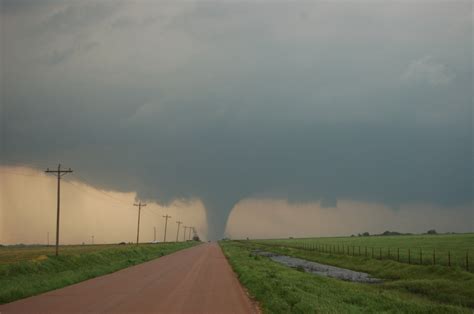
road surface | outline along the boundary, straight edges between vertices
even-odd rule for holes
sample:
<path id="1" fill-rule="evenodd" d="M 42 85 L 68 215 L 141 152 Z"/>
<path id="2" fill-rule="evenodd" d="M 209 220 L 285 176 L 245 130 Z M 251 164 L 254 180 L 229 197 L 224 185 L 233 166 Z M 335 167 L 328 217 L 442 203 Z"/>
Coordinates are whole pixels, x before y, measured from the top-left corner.
<path id="1" fill-rule="evenodd" d="M 89 280 L 60 289 L 0 306 L 0 313 L 70 313 L 74 312 L 117 313 L 257 313 L 256 307 L 247 296 L 218 245 L 206 243 L 195 247 L 179 251 L 152 261 L 124 269 L 114 273 Z"/>

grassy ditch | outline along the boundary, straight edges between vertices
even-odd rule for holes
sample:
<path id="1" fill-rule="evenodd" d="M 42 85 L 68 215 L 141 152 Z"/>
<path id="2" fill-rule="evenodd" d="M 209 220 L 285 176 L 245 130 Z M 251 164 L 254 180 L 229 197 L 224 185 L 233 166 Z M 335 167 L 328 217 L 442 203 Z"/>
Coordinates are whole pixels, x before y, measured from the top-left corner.
<path id="1" fill-rule="evenodd" d="M 364 284 L 347 282 L 335 279 L 322 277 L 307 273 L 278 264 L 267 258 L 250 254 L 256 245 L 223 240 L 220 244 L 224 252 L 243 285 L 247 288 L 249 292 L 260 304 L 265 313 L 376 313 L 384 312 L 411 313 L 471 313 L 472 309 L 460 305 L 437 301 L 406 290 L 402 288 L 388 288 L 383 284 Z M 429 284 L 425 289 L 430 289 Z"/>
<path id="2" fill-rule="evenodd" d="M 384 289 L 403 291 L 429 298 L 434 301 L 474 308 L 474 273 L 465 271 L 462 267 L 447 267 L 436 265 L 410 265 L 389 260 L 380 260 L 358 256 L 351 256 L 316 252 L 307 250 L 284 247 L 266 246 L 267 245 L 244 243 L 249 247 L 262 249 L 268 251 L 301 258 L 312 261 L 368 273 L 377 278 L 385 279 L 385 283 L 380 286 Z"/>
<path id="3" fill-rule="evenodd" d="M 179 250 L 193 246 L 199 242 L 186 242 L 159 244 L 153 244 L 114 246 L 104 246 L 101 250 L 99 245 L 90 250 L 80 249 L 69 249 L 67 254 L 62 254 L 58 256 L 50 255 L 39 255 L 30 260 L 21 259 L 17 262 L 11 261 L 0 265 L 0 304 L 9 302 L 59 288 L 85 280 L 109 273 L 172 253 Z M 26 248 L 23 253 L 28 254 Z"/>

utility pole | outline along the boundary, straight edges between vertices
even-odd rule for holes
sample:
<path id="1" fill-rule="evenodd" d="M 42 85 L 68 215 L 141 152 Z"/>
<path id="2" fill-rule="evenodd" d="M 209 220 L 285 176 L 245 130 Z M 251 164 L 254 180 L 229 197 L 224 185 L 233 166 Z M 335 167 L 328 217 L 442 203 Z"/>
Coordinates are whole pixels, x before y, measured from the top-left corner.
<path id="1" fill-rule="evenodd" d="M 60 213 L 60 180 L 62 176 L 72 172 L 74 171 L 70 168 L 66 170 L 62 170 L 61 168 L 61 164 L 58 164 L 58 166 L 57 170 L 51 170 L 47 167 L 46 173 L 54 173 L 57 177 L 57 211 L 56 232 L 56 242 L 55 255 L 58 256 L 59 238 Z"/>
<path id="2" fill-rule="evenodd" d="M 189 240 L 191 240 L 191 230 L 195 228 L 193 227 L 189 227 Z"/>
<path id="3" fill-rule="evenodd" d="M 187 226 L 183 226 L 184 230 L 183 237 L 183 241 L 186 241 L 186 230 L 189 228 Z"/>
<path id="4" fill-rule="evenodd" d="M 164 237 L 164 241 L 162 242 L 166 242 L 167 225 L 167 222 L 170 217 L 171 219 L 171 216 L 170 216 L 167 214 L 162 217 L 165 218 L 165 224 Z"/>
<path id="5" fill-rule="evenodd" d="M 133 204 L 134 206 L 138 206 L 139 209 L 138 214 L 138 219 L 137 234 L 137 238 L 136 245 L 140 244 L 139 243 L 139 236 L 140 224 L 141 208 L 146 206 L 146 204 L 142 203 L 141 204 L 141 200 L 138 204 Z"/>
<path id="6" fill-rule="evenodd" d="M 156 242 L 156 227 L 154 227 L 154 242 Z"/>
<path id="7" fill-rule="evenodd" d="M 180 226 L 182 223 L 181 221 L 178 221 L 176 222 L 178 225 L 176 237 L 176 242 L 178 242 L 178 238 Z"/>

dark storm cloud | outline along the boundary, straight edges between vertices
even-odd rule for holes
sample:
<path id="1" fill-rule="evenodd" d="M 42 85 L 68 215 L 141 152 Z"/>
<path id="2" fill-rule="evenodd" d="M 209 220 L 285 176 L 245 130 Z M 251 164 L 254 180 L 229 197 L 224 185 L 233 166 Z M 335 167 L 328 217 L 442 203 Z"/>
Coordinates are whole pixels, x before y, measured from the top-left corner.
<path id="1" fill-rule="evenodd" d="M 286 3 L 174 3 L 130 2 L 118 9 L 105 8 L 92 16 L 77 2 L 55 13 L 72 17 L 50 15 L 43 32 L 51 32 L 49 45 L 15 41 L 15 19 L 3 29 L 12 44 L 5 49 L 2 101 L 3 155 L 5 159 L 48 164 L 59 160 L 93 180 L 97 186 L 124 191 L 137 190 L 141 198 L 167 203 L 179 198 L 199 198 L 208 210 L 212 238 L 221 235 L 229 212 L 238 201 L 250 197 L 285 198 L 292 202 L 322 201 L 322 206 L 335 206 L 338 199 L 382 202 L 394 208 L 405 203 L 434 203 L 448 207 L 472 202 L 472 34 L 468 2 L 440 3 L 427 7 L 426 3 L 377 5 Z M 79 37 L 83 43 L 101 43 L 86 52 L 67 59 L 58 53 L 54 67 L 37 61 L 36 57 L 73 46 L 67 39 L 52 35 L 59 29 Z M 83 6 L 95 6 L 99 3 L 89 2 Z M 154 21 L 142 28 L 143 21 Z M 83 23 L 83 16 L 92 19 Z"/>

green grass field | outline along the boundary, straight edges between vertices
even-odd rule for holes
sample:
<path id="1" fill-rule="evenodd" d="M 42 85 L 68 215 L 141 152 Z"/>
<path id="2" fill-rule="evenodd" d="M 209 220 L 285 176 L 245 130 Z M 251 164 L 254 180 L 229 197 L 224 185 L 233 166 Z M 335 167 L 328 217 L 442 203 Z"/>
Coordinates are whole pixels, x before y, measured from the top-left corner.
<path id="1" fill-rule="evenodd" d="M 261 243 L 290 246 L 303 246 L 309 249 L 322 250 L 332 253 L 332 254 L 359 255 L 365 256 L 367 248 L 367 256 L 372 257 L 372 248 L 374 253 L 374 258 L 379 258 L 397 260 L 399 252 L 400 262 L 408 263 L 410 254 L 410 262 L 414 264 L 424 264 L 429 265 L 435 263 L 441 265 L 448 265 L 448 256 L 450 256 L 450 261 L 451 265 L 466 268 L 466 254 L 471 265 L 470 269 L 474 271 L 474 233 L 467 234 L 454 234 L 420 235 L 380 236 L 358 237 L 328 237 L 320 238 L 288 239 L 254 240 Z"/>
<path id="2" fill-rule="evenodd" d="M 364 259 L 357 257 L 334 257 L 334 259 L 320 260 L 314 257 L 317 253 L 298 249 L 286 248 L 279 248 L 257 244 L 250 241 L 221 241 L 220 245 L 241 282 L 247 289 L 252 297 L 259 302 L 264 313 L 472 313 L 474 294 L 474 274 L 438 266 L 421 266 L 402 264 L 391 261 L 382 261 L 371 259 L 365 259 L 365 264 L 362 260 L 354 267 L 345 267 L 360 270 L 364 268 L 373 269 L 372 273 L 386 281 L 381 284 L 366 284 L 347 282 L 341 280 L 314 275 L 281 265 L 265 257 L 252 255 L 252 251 L 256 248 L 277 251 L 286 254 L 336 265 L 335 260 L 342 260 L 339 266 L 350 266 L 352 259 Z"/>
<path id="3" fill-rule="evenodd" d="M 54 256 L 54 247 L 42 247 L 38 246 L 24 247 L 0 247 L 0 304 L 9 302 L 59 288 L 88 279 L 109 273 L 193 246 L 200 242 L 190 241 L 188 242 L 132 245 L 84 245 L 64 246 L 60 247 L 60 256 Z"/>
<path id="4" fill-rule="evenodd" d="M 26 245 L 24 246 L 16 246 L 0 247 L 0 265 L 10 264 L 15 262 L 36 260 L 41 259 L 45 256 L 51 256 L 55 254 L 55 246 L 30 246 Z M 122 249 L 127 246 L 130 247 L 131 245 L 106 244 L 104 245 L 68 245 L 60 246 L 59 249 L 60 255 L 65 255 L 90 253 L 112 248 Z"/>

